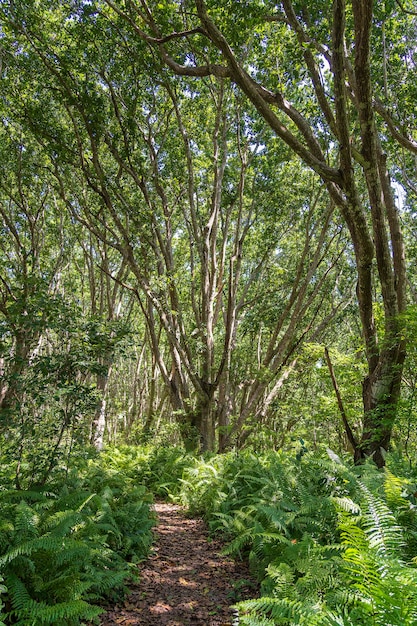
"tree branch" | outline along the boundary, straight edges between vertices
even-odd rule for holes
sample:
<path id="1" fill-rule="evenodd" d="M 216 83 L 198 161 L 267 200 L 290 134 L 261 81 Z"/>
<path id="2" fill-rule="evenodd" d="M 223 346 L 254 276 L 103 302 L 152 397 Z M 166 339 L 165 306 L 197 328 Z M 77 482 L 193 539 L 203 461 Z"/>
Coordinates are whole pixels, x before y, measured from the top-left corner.
<path id="1" fill-rule="evenodd" d="M 375 98 L 373 105 L 375 110 L 382 118 L 386 123 L 392 135 L 398 142 L 401 145 L 410 151 L 417 154 L 417 142 L 401 133 L 398 129 L 394 121 L 390 115 L 387 110 L 379 100 Z"/>
<path id="2" fill-rule="evenodd" d="M 325 357 L 336 396 L 339 409 L 342 419 L 347 437 L 349 442 L 355 451 L 358 446 L 358 444 L 348 421 L 346 412 L 343 403 L 342 399 L 330 357 L 329 352 L 327 347 L 325 347 Z"/>
<path id="3" fill-rule="evenodd" d="M 403 12 L 407 14 L 417 16 L 417 12 L 416 11 L 412 11 L 408 9 L 405 8 L 400 0 L 395 0 L 396 2 L 396 3 Z"/>
<path id="4" fill-rule="evenodd" d="M 335 182 L 342 186 L 342 178 L 338 170 L 327 165 L 323 157 L 319 153 L 320 147 L 314 136 L 311 143 L 309 139 L 310 151 L 289 130 L 279 119 L 272 110 L 264 96 L 265 92 L 258 89 L 256 84 L 238 62 L 226 39 L 208 15 L 203 0 L 196 0 L 197 11 L 200 19 L 211 40 L 223 54 L 229 66 L 231 79 L 240 87 L 275 133 L 308 165 L 325 180 Z M 287 114 L 296 123 L 306 139 L 312 131 L 307 130 L 308 122 L 294 109 L 287 105 L 282 97 L 277 94 L 276 102 L 280 101 Z"/>

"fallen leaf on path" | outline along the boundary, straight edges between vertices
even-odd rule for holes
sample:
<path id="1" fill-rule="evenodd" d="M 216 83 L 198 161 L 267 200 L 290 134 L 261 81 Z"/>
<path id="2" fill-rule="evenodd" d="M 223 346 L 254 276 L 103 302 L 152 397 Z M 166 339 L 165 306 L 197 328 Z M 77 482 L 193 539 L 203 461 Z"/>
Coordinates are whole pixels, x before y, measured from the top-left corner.
<path id="1" fill-rule="evenodd" d="M 256 583 L 252 581 L 246 564 L 236 562 L 219 554 L 223 545 L 213 539 L 207 541 L 207 528 L 202 520 L 187 518 L 182 507 L 169 503 L 155 503 L 155 509 L 159 519 L 159 524 L 156 530 L 156 542 L 149 559 L 140 565 L 140 581 L 132 585 L 130 593 L 123 607 L 114 607 L 101 617 L 101 626 L 121 625 L 126 626 L 232 626 L 230 605 L 242 600 L 257 596 L 258 591 Z"/>

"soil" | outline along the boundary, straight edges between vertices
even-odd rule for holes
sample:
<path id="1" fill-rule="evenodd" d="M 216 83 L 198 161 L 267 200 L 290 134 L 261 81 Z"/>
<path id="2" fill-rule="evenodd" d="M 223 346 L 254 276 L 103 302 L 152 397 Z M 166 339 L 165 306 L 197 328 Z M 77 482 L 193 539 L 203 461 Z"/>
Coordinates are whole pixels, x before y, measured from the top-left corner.
<path id="1" fill-rule="evenodd" d="M 121 606 L 112 607 L 101 619 L 101 625 L 148 626 L 232 626 L 235 622 L 231 608 L 233 603 L 257 596 L 257 586 L 250 576 L 247 566 L 241 562 L 236 562 L 221 555 L 222 544 L 218 540 L 209 539 L 207 529 L 202 519 L 190 519 L 180 506 L 168 503 L 155 503 L 155 510 L 158 517 L 158 524 L 155 531 L 155 543 L 149 559 L 140 566 L 140 581 L 131 587 L 131 592 Z"/>

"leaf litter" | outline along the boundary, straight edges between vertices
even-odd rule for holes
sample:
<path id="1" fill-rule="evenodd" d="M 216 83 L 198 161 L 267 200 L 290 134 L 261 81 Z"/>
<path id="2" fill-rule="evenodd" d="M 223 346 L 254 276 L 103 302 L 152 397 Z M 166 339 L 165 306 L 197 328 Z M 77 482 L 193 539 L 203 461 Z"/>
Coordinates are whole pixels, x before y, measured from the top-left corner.
<path id="1" fill-rule="evenodd" d="M 251 578 L 248 567 L 245 563 L 235 561 L 221 554 L 223 544 L 216 539 L 209 539 L 206 525 L 202 519 L 188 518 L 184 509 L 177 504 L 157 502 L 154 506 L 158 519 L 153 550 L 148 560 L 140 565 L 140 581 L 130 586 L 130 592 L 122 604 L 111 608 L 101 618 L 101 626 L 121 625 L 126 626 L 232 626 L 236 622 L 233 617 L 232 607 L 236 602 L 256 596 L 258 591 L 256 582 Z"/>

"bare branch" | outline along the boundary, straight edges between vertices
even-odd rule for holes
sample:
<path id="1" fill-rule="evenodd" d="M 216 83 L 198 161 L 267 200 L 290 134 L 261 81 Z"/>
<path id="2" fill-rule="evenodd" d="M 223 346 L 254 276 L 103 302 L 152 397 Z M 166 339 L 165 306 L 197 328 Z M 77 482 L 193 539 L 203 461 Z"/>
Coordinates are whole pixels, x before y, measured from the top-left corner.
<path id="1" fill-rule="evenodd" d="M 186 31 L 178 32 L 173 32 L 163 37 L 159 38 L 151 38 L 154 43 L 158 44 L 162 44 L 177 38 L 184 38 L 194 34 L 200 33 L 201 34 L 206 35 L 205 31 L 201 27 L 197 27 Z"/>
<path id="2" fill-rule="evenodd" d="M 396 3 L 403 12 L 407 14 L 417 16 L 417 12 L 416 11 L 412 11 L 408 9 L 405 8 L 400 0 L 395 0 L 396 2 Z"/>
<path id="3" fill-rule="evenodd" d="M 393 119 L 387 110 L 379 100 L 375 98 L 373 105 L 375 110 L 382 118 L 386 123 L 393 137 L 404 147 L 408 150 L 412 152 L 417 154 L 417 142 L 410 138 L 406 136 L 398 130 L 397 126 Z"/>
<path id="4" fill-rule="evenodd" d="M 336 396 L 339 409 L 342 419 L 347 437 L 349 442 L 355 451 L 358 445 L 358 444 L 349 423 L 342 399 L 336 378 L 333 366 L 330 357 L 329 351 L 327 347 L 325 347 L 325 357 Z"/>

